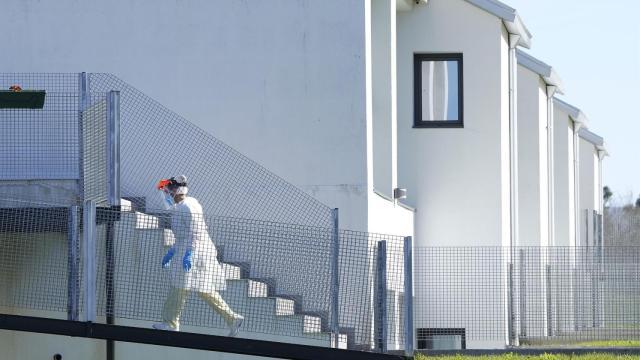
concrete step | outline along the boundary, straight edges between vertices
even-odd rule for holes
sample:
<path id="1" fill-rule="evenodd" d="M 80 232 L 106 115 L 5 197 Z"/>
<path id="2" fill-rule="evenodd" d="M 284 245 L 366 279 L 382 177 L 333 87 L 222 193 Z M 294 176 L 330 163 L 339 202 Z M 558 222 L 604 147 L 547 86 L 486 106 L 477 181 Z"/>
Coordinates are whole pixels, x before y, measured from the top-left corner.
<path id="1" fill-rule="evenodd" d="M 348 338 L 347 334 L 342 334 L 341 332 L 338 336 L 338 344 L 337 348 L 342 349 L 347 349 L 347 344 Z M 331 333 L 330 335 L 330 347 L 334 347 L 335 342 L 335 338 Z"/>
<path id="2" fill-rule="evenodd" d="M 225 263 L 221 263 L 222 266 L 224 270 L 225 275 L 225 279 L 230 280 L 237 280 L 242 278 L 242 271 L 241 267 L 233 264 Z"/>
<path id="3" fill-rule="evenodd" d="M 133 211 L 133 206 L 132 202 L 126 199 L 120 199 L 120 210 L 124 212 L 129 212 Z"/>
<path id="4" fill-rule="evenodd" d="M 258 297 L 262 297 L 266 298 L 268 295 L 267 284 L 253 280 L 247 279 L 231 279 L 227 281 L 227 288 L 224 293 L 243 296 L 251 298 Z"/>
<path id="5" fill-rule="evenodd" d="M 160 222 L 158 217 L 140 212 L 137 211 L 133 213 L 135 217 L 132 221 L 135 221 L 135 229 L 139 230 L 154 229 L 160 229 Z"/>
<path id="6" fill-rule="evenodd" d="M 133 211 L 123 210 L 121 213 L 121 218 L 119 222 L 122 226 L 132 226 L 136 230 L 154 230 L 161 229 L 160 223 L 160 219 L 155 215 L 151 215 L 137 211 Z M 124 205 L 126 209 L 127 205 Z"/>
<path id="7" fill-rule="evenodd" d="M 276 303 L 275 306 L 275 312 L 277 316 L 295 315 L 295 303 L 293 300 L 277 297 L 273 297 L 273 300 L 274 298 Z"/>
<path id="8" fill-rule="evenodd" d="M 286 337 L 292 339 L 306 339 L 328 347 L 333 345 L 333 335 L 324 331 L 322 318 L 313 314 L 296 313 L 296 299 L 278 295 L 274 292 L 276 279 L 247 279 L 250 264 L 232 263 L 221 262 L 225 275 L 227 288 L 220 293 L 234 310 L 247 318 L 242 330 L 252 333 Z M 126 226 L 136 225 L 132 230 L 136 236 L 139 255 L 154 260 L 144 267 L 158 276 L 151 281 L 154 285 L 162 281 L 162 270 L 156 268 L 155 261 L 159 262 L 168 248 L 174 244 L 175 239 L 171 230 L 163 228 L 161 221 L 157 216 L 136 212 L 130 212 L 123 215 L 131 217 L 126 220 Z M 218 327 L 224 330 L 226 326 L 218 315 L 211 311 L 194 296 L 189 300 L 184 319 L 185 324 L 199 324 Z M 348 334 L 340 334 L 337 345 L 341 348 L 346 348 Z M 153 314 L 160 312 L 161 302 L 154 305 Z M 147 311 L 152 309 L 141 309 Z"/>
<path id="9" fill-rule="evenodd" d="M 294 308 L 295 306 L 294 301 L 287 299 L 276 297 L 267 297 L 265 298 L 260 297 L 256 298 L 252 298 L 252 305 L 255 302 L 262 302 L 266 303 L 269 310 L 269 313 L 278 316 L 287 316 L 295 314 Z"/>
<path id="10" fill-rule="evenodd" d="M 312 333 L 322 333 L 321 318 L 316 316 L 295 314 L 297 315 L 280 316 L 278 320 L 279 329 L 282 333 L 289 334 L 294 333 L 301 328 L 303 333 L 311 334 Z"/>

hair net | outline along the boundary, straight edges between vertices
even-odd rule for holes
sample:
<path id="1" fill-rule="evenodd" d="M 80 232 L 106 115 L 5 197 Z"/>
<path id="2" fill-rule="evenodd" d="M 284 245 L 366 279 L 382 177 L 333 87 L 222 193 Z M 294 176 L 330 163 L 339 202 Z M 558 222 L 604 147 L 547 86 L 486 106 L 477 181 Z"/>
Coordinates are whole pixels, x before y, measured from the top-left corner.
<path id="1" fill-rule="evenodd" d="M 175 180 L 175 189 L 171 189 L 178 195 L 185 195 L 188 193 L 187 180 L 186 176 L 184 175 L 179 175 L 174 178 Z"/>

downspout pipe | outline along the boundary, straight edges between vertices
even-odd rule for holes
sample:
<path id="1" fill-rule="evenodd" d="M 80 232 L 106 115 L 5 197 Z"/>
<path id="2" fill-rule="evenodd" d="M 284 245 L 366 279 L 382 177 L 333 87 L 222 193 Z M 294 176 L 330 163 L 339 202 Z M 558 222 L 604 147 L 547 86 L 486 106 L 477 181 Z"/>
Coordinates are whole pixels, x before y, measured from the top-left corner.
<path id="1" fill-rule="evenodd" d="M 553 98 L 558 89 L 556 86 L 550 85 L 546 85 L 547 101 L 547 172 L 548 194 L 548 246 L 556 246 L 555 235 L 555 192 L 554 155 L 554 133 L 553 129 L 554 119 L 554 102 Z"/>
<path id="2" fill-rule="evenodd" d="M 510 346 L 518 346 L 519 342 L 518 336 L 516 330 L 515 317 L 514 270 L 513 266 L 515 259 L 515 248 L 518 244 L 518 234 L 519 230 L 518 217 L 518 146 L 517 115 L 517 67 L 516 48 L 519 44 L 521 36 L 516 34 L 509 34 L 509 50 L 508 54 L 509 80 L 509 141 L 510 147 L 509 151 L 510 165 L 510 234 L 509 269 L 508 280 L 509 284 L 508 307 L 508 341 Z"/>
<path id="3" fill-rule="evenodd" d="M 608 153 L 604 147 L 598 149 L 598 174 L 599 186 L 599 212 L 602 217 L 601 227 L 599 228 L 601 242 L 600 246 L 603 247 L 605 238 L 603 233 L 604 231 L 604 220 L 605 222 L 604 209 L 603 189 L 602 174 L 603 174 L 602 165 L 604 157 L 608 155 Z"/>
<path id="4" fill-rule="evenodd" d="M 518 233 L 519 229 L 518 222 L 518 137 L 517 124 L 517 67 L 516 48 L 520 40 L 520 35 L 510 34 L 509 37 L 509 129 L 510 151 L 510 222 L 510 245 L 512 249 L 519 244 L 519 240 Z"/>
<path id="5" fill-rule="evenodd" d="M 598 152 L 597 151 L 598 157 L 598 165 L 599 195 L 599 210 L 598 210 L 600 214 L 604 214 L 604 207 L 603 190 L 602 173 L 603 175 L 602 165 L 604 157 L 609 155 L 606 149 L 602 146 L 597 148 Z"/>
<path id="6" fill-rule="evenodd" d="M 580 176 L 579 171 L 580 171 L 579 160 L 579 132 L 584 123 L 576 121 L 574 118 L 573 125 L 573 160 L 574 182 L 574 233 L 575 235 L 574 246 L 579 246 L 581 241 L 580 234 L 580 187 L 579 180 Z"/>

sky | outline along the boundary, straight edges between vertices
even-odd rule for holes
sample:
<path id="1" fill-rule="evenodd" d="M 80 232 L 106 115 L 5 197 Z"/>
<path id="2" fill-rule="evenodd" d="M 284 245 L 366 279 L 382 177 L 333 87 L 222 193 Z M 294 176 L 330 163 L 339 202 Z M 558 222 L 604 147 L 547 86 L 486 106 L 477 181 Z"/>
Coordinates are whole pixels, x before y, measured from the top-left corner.
<path id="1" fill-rule="evenodd" d="M 603 183 L 613 189 L 615 201 L 621 203 L 635 201 L 640 193 L 640 118 L 638 108 L 640 102 L 640 0 L 501 0 L 516 9 L 533 36 L 531 49 L 525 51 L 552 66 L 563 80 L 565 94 L 561 98 L 582 110 L 589 120 L 588 129 L 604 138 L 610 156 L 605 158 L 603 166 Z"/>

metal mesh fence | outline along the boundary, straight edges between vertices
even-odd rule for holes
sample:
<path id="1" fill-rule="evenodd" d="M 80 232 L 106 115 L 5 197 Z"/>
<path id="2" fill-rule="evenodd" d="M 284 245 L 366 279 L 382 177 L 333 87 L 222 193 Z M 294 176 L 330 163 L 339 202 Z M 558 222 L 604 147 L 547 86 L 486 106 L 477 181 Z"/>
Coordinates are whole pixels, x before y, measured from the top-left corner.
<path id="1" fill-rule="evenodd" d="M 82 198 L 85 200 L 94 200 L 99 206 L 106 206 L 108 197 L 107 188 L 108 177 L 107 166 L 107 101 L 105 93 L 92 93 L 87 95 L 88 101 L 86 107 L 81 113 L 82 141 Z"/>
<path id="2" fill-rule="evenodd" d="M 189 181 L 190 189 L 197 194 L 207 214 L 232 217 L 263 220 L 294 224 L 327 227 L 331 227 L 331 209 L 306 193 L 275 175 L 222 142 L 113 75 L 107 74 L 89 74 L 90 91 L 102 93 L 117 89 L 121 94 L 121 156 L 122 194 L 144 204 L 150 208 L 160 208 L 161 204 L 153 190 L 153 186 L 159 179 L 185 173 Z"/>
<path id="3" fill-rule="evenodd" d="M 323 314 L 328 309 L 330 289 L 329 247 L 324 240 L 330 230 L 239 219 L 209 217 L 172 212 L 156 216 L 144 214 L 101 210 L 98 217 L 103 220 L 98 229 L 98 286 L 100 290 L 98 301 L 98 315 L 110 315 L 124 319 L 159 321 L 165 300 L 172 288 L 188 288 L 192 290 L 180 319 L 181 325 L 202 327 L 214 329 L 227 328 L 224 319 L 199 298 L 198 294 L 219 291 L 232 309 L 246 318 L 242 332 L 261 339 L 266 334 L 288 337 L 297 337 L 329 341 Z M 113 240 L 113 290 L 114 304 L 110 310 L 107 280 L 107 255 L 109 242 Z M 182 269 L 188 238 L 194 234 L 192 269 L 187 274 Z M 162 258 L 172 246 L 176 253 L 167 269 L 162 268 Z M 108 239 L 110 230 L 114 238 Z M 221 268 L 215 266 L 219 260 Z"/>
<path id="4" fill-rule="evenodd" d="M 182 330 L 227 336 L 229 316 L 225 319 L 225 312 L 217 310 L 211 295 L 218 293 L 229 306 L 228 315 L 241 314 L 245 319 L 240 336 L 244 337 L 325 346 L 336 346 L 332 335 L 334 233 L 334 229 L 254 220 L 204 215 L 179 211 L 148 213 L 101 208 L 96 211 L 96 294 L 97 321 L 125 325 L 150 327 L 153 322 L 178 323 Z M 83 209 L 10 201 L 2 203 L 0 245 L 3 256 L 0 262 L 0 284 L 3 288 L 0 304 L 4 313 L 31 313 L 51 317 L 83 319 L 87 297 L 83 275 L 87 263 L 80 259 L 85 247 L 77 239 L 82 237 L 85 226 L 81 221 Z M 338 267 L 339 290 L 338 315 L 338 347 L 363 350 L 397 350 L 403 348 L 403 237 L 340 230 Z M 70 235 L 70 211 L 76 212 L 76 243 Z M 192 249 L 191 270 L 184 272 L 184 256 L 188 248 Z M 177 305 L 176 288 L 186 296 L 183 311 Z M 163 258 L 172 247 L 176 252 L 167 267 L 163 267 Z M 385 243 L 384 261 L 380 260 L 379 248 Z M 385 273 L 384 280 L 375 275 Z"/>
<path id="5" fill-rule="evenodd" d="M 502 347 L 508 344 L 511 337 L 511 345 L 551 345 L 575 343 L 593 340 L 640 340 L 640 247 L 532 247 L 511 249 L 474 247 L 470 248 L 415 248 L 415 277 L 417 345 L 419 349 Z"/>
<path id="6" fill-rule="evenodd" d="M 50 204 L 2 201 L 2 263 L 0 305 L 7 311 L 45 311 L 51 316 L 79 319 L 92 316 L 93 306 L 85 308 L 96 297 L 98 321 L 149 326 L 149 321 L 161 321 L 169 311 L 163 304 L 174 288 L 195 276 L 200 286 L 210 290 L 213 283 L 233 310 L 246 316 L 243 332 L 252 337 L 373 350 L 400 349 L 403 345 L 403 238 L 376 234 L 336 230 L 331 209 L 112 75 L 95 74 L 0 74 L 0 88 L 18 84 L 25 89 L 46 90 L 44 109 L 0 110 L 0 161 L 4 171 L 0 177 L 3 192 L 22 199 L 47 199 Z M 112 194 L 106 187 L 115 180 L 109 177 L 110 161 L 108 115 L 110 111 L 107 93 L 119 90 L 121 193 L 142 213 L 105 208 Z M 153 187 L 159 179 L 186 173 L 191 193 L 197 194 L 206 215 L 198 220 L 180 213 L 153 210 L 162 207 Z M 191 290 L 180 318 L 182 326 L 223 335 L 225 318 L 209 308 L 214 299 Z M 186 281 L 180 270 L 184 249 L 179 249 L 168 269 L 162 269 L 162 259 L 184 231 L 203 235 L 202 243 L 215 243 L 193 256 L 194 268 Z M 81 202 L 94 199 L 98 206 L 95 222 L 96 293 L 92 289 L 91 259 L 80 257 L 90 246 L 84 243 L 94 227 L 84 228 Z M 183 295 L 173 293 L 172 301 L 180 303 Z M 199 276 L 198 263 L 208 270 Z"/>
<path id="7" fill-rule="evenodd" d="M 0 108 L 0 176 L 0 180 L 78 179 L 78 113 L 77 74 L 14 74 L 0 73 L 0 90 L 7 91 L 11 85 L 20 84 L 24 90 L 46 90 L 46 99 L 43 109 Z"/>
<path id="8" fill-rule="evenodd" d="M 86 83 L 80 74 L 0 73 L 0 89 L 6 89 L 17 83 L 25 89 L 46 91 L 44 109 L 0 109 L 0 165 L 4 170 L 0 175 L 0 180 L 65 179 L 81 183 L 60 184 L 50 182 L 38 185 L 54 192 L 62 186 L 67 195 L 64 199 L 70 204 L 86 199 L 102 200 L 107 182 L 105 161 L 105 95 L 110 91 L 120 91 L 121 193 L 132 200 L 140 208 L 159 208 L 161 204 L 153 190 L 159 179 L 182 174 L 187 174 L 191 190 L 197 192 L 206 212 L 213 215 L 263 220 L 314 226 L 332 227 L 331 209 L 238 152 L 111 74 L 88 74 Z M 12 189 L 21 193 L 13 197 L 41 199 L 42 190 L 30 188 Z"/>
<path id="9" fill-rule="evenodd" d="M 604 209 L 604 232 L 605 236 L 604 241 L 604 246 L 640 246 L 640 207 L 634 207 L 629 206 L 625 207 L 610 207 Z"/>
<path id="10" fill-rule="evenodd" d="M 36 203 L 27 201 L 2 199 L 0 210 L 0 289 L 0 307 L 5 313 L 37 314 L 64 318 L 69 310 L 69 302 L 71 298 L 77 299 L 78 294 L 70 292 L 69 272 L 73 257 L 79 249 L 69 248 L 68 225 L 73 210 L 77 216 L 79 209 L 51 204 Z M 79 283 L 75 283 L 72 287 L 79 288 Z"/>

